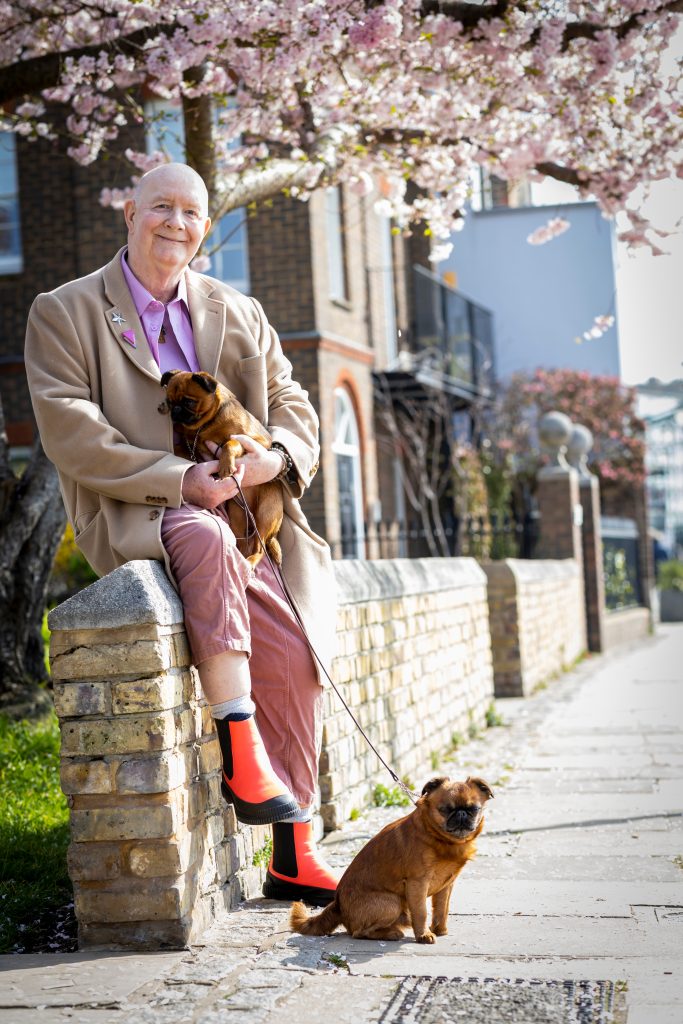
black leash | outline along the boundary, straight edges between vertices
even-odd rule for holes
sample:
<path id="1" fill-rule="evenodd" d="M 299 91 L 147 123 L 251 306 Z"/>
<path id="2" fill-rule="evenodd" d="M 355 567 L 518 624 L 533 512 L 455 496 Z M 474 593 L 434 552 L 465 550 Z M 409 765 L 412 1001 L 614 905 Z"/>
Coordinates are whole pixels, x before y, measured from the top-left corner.
<path id="1" fill-rule="evenodd" d="M 252 512 L 245 498 L 239 481 L 233 477 L 245 512 L 252 525 L 265 556 L 289 606 L 293 613 L 310 650 L 328 681 L 358 730 L 378 759 L 398 786 L 414 805 L 418 802 L 410 789 L 383 758 L 362 727 L 330 675 L 322 660 L 315 649 L 309 637 L 301 615 L 292 596 L 289 591 L 280 566 L 276 566 L 271 557 L 260 534 Z"/>

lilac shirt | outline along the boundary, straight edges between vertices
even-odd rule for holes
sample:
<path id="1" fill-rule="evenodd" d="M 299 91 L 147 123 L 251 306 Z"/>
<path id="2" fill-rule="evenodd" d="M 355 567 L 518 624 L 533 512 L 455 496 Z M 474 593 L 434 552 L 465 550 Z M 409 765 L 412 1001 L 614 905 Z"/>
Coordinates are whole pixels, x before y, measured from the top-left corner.
<path id="1" fill-rule="evenodd" d="M 188 304 L 184 274 L 179 281 L 176 297 L 166 305 L 155 299 L 137 279 L 127 263 L 127 249 L 123 254 L 121 260 L 123 272 L 146 336 L 150 350 L 162 374 L 167 370 L 177 369 L 195 372 L 199 370 Z M 165 342 L 159 343 L 162 324 L 165 331 Z"/>

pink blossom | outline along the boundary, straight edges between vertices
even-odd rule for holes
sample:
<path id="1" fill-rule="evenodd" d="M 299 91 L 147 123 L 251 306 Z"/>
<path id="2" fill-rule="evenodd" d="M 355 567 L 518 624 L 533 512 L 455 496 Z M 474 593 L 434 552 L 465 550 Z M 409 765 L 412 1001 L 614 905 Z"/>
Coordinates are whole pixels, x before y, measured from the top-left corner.
<path id="1" fill-rule="evenodd" d="M 207 254 L 201 254 L 195 256 L 190 265 L 191 269 L 199 273 L 204 273 L 211 269 L 211 261 Z"/>
<path id="2" fill-rule="evenodd" d="M 550 219 L 545 225 L 534 230 L 527 238 L 527 242 L 532 245 L 541 245 L 562 234 L 570 228 L 570 222 L 560 217 Z"/>

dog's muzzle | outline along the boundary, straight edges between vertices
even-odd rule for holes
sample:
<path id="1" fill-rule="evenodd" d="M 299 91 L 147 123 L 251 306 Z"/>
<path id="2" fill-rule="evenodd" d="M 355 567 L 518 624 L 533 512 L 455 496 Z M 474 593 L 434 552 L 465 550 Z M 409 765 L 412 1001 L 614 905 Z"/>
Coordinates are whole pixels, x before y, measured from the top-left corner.
<path id="1" fill-rule="evenodd" d="M 179 405 L 172 405 L 170 409 L 170 413 L 172 421 L 186 425 L 191 425 L 194 421 L 195 418 L 191 412 Z"/>
<path id="2" fill-rule="evenodd" d="M 446 823 L 446 830 L 452 834 L 461 836 L 469 834 L 475 829 L 481 809 L 477 807 L 475 808 L 459 808 L 453 811 L 449 816 Z"/>

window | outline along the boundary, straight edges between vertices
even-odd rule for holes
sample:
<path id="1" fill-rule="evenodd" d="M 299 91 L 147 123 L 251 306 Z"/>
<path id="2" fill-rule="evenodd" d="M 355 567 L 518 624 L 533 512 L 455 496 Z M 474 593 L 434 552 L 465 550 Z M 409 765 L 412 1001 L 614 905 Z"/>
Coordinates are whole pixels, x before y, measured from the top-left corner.
<path id="1" fill-rule="evenodd" d="M 343 206 L 340 187 L 335 186 L 326 189 L 325 196 L 327 248 L 328 258 L 329 290 L 330 297 L 334 300 L 348 300 L 348 294 L 344 240 Z"/>
<path id="2" fill-rule="evenodd" d="M 10 133 L 0 133 L 0 274 L 15 274 L 23 271 L 23 262 L 20 227 L 18 180 L 16 164 L 16 137 Z"/>
<path id="3" fill-rule="evenodd" d="M 236 209 L 227 213 L 214 225 L 205 247 L 211 259 L 210 274 L 229 285 L 246 294 L 250 287 L 248 263 L 248 239 L 245 213 L 243 209 Z M 185 140 L 181 106 L 179 102 L 156 99 L 145 103 L 145 115 L 148 121 L 147 136 L 147 151 L 163 150 L 174 162 L 185 162 Z"/>
<path id="4" fill-rule="evenodd" d="M 335 435 L 332 449 L 336 457 L 341 535 L 340 553 L 342 558 L 365 558 L 361 462 L 358 426 L 350 396 L 344 388 L 336 388 L 335 393 Z"/>

